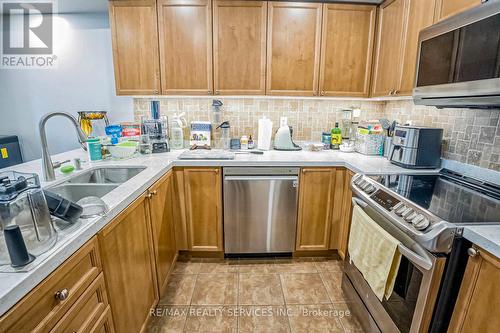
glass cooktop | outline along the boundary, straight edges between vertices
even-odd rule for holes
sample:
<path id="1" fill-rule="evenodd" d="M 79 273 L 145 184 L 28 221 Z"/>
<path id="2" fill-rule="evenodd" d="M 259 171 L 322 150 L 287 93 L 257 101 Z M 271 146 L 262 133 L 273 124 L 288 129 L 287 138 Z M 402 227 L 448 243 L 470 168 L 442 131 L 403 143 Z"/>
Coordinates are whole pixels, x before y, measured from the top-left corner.
<path id="1" fill-rule="evenodd" d="M 473 223 L 500 223 L 500 186 L 470 178 L 461 175 L 444 169 L 439 175 L 386 175 L 372 176 L 372 178 L 386 187 L 399 194 L 444 220 L 448 222 L 457 224 L 464 223 L 468 224 Z"/>

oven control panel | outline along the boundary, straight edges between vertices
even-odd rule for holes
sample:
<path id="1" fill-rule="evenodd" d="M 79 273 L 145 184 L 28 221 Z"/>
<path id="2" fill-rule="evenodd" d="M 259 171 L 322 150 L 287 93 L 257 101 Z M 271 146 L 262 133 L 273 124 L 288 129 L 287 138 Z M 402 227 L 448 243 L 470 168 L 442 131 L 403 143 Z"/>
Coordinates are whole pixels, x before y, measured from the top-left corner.
<path id="1" fill-rule="evenodd" d="M 385 209 L 386 211 L 394 213 L 394 217 L 399 221 L 409 224 L 419 231 L 424 231 L 429 227 L 431 223 L 427 217 L 416 209 L 411 207 L 412 205 L 401 200 L 387 191 L 371 180 L 361 176 L 354 180 L 354 185 L 368 196 L 372 200 L 377 204 Z"/>

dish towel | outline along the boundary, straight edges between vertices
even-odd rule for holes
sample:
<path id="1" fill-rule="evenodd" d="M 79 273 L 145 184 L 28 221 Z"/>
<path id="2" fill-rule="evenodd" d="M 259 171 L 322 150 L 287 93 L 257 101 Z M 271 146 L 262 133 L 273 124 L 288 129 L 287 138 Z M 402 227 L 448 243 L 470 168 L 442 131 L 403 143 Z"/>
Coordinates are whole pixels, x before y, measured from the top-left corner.
<path id="1" fill-rule="evenodd" d="M 384 296 L 387 300 L 392 293 L 394 286 L 401 259 L 401 255 L 398 250 L 399 241 L 387 232 L 367 215 L 359 206 L 354 206 L 352 217 L 348 247 L 350 258 L 381 302 Z"/>

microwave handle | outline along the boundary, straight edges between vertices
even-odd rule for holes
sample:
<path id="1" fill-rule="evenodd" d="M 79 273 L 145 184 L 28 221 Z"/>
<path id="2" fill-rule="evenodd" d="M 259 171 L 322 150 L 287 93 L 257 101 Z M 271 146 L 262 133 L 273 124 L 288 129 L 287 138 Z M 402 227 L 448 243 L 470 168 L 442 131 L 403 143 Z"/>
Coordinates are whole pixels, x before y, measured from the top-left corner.
<path id="1" fill-rule="evenodd" d="M 432 269 L 434 263 L 429 258 L 422 256 L 416 253 L 401 243 L 398 245 L 398 249 L 402 255 L 408 259 L 409 261 L 427 271 Z M 352 197 L 352 201 L 353 205 L 359 205 L 362 209 L 367 207 L 369 205 L 362 200 L 356 197 Z"/>

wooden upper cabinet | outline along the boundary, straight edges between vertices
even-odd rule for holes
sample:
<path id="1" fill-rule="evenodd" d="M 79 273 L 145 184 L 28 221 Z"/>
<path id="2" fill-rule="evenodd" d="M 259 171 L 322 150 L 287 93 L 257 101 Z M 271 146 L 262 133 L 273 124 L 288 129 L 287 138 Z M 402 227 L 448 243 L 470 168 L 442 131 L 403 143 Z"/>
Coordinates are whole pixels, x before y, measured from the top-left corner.
<path id="1" fill-rule="evenodd" d="M 411 95 L 415 84 L 418 43 L 418 37 L 421 30 L 433 24 L 434 22 L 434 14 L 437 0 L 409 0 L 407 6 L 407 23 L 405 35 L 404 54 L 403 52 L 402 59 L 403 60 L 401 82 L 396 95 Z"/>
<path id="2" fill-rule="evenodd" d="M 158 0 L 158 21 L 161 68 L 162 94 L 172 94 L 181 95 L 185 94 L 206 95 L 211 95 L 213 91 L 212 68 L 212 13 L 210 0 Z"/>
<path id="3" fill-rule="evenodd" d="M 379 8 L 378 26 L 377 33 L 377 42 L 373 76 L 372 96 L 383 96 L 392 95 L 394 91 L 398 89 L 402 70 L 402 65 L 401 56 L 404 44 L 405 18 L 406 0 L 394 0 L 384 2 Z"/>
<path id="4" fill-rule="evenodd" d="M 337 4 L 325 4 L 323 11 L 320 76 L 319 90 L 322 96 L 342 96 L 365 97 L 369 96 L 374 35 L 376 20 L 376 6 Z"/>
<path id="5" fill-rule="evenodd" d="M 500 285 L 498 281 L 500 280 L 500 259 L 480 248 L 474 246 L 475 256 L 469 258 L 468 262 L 449 328 L 448 332 L 452 333 L 481 332 L 497 332 L 500 325 L 500 317 L 498 313 L 500 306 Z"/>
<path id="6" fill-rule="evenodd" d="M 184 175 L 186 215 L 188 234 L 189 251 L 223 251 L 222 216 L 222 185 L 220 168 L 184 168 Z"/>
<path id="7" fill-rule="evenodd" d="M 141 197 L 135 201 L 102 230 L 98 234 L 99 245 L 106 284 L 116 331 L 121 332 L 140 332 L 144 329 L 145 323 L 150 315 L 150 310 L 156 303 L 158 299 L 158 294 L 151 229 L 145 195 L 141 195 Z"/>
<path id="8" fill-rule="evenodd" d="M 331 223 L 331 216 L 334 197 L 335 177 L 335 169 L 331 168 L 306 168 L 301 170 L 300 178 L 299 207 L 296 246 L 296 251 L 313 250 L 328 250 L 330 237 Z"/>
<path id="9" fill-rule="evenodd" d="M 213 4 L 214 72 L 214 84 L 215 94 L 230 95 L 265 95 L 266 42 L 267 3 L 263 1 L 248 1 L 214 0 Z"/>
<path id="10" fill-rule="evenodd" d="M 157 25 L 156 0 L 134 0 L 132 1 L 109 1 L 110 22 L 112 38 L 116 91 L 117 95 L 143 95 L 160 94 L 160 81 Z"/>
<path id="11" fill-rule="evenodd" d="M 439 19 L 443 19 L 459 13 L 466 10 L 481 5 L 481 0 L 438 0 L 438 6 L 437 10 L 439 17 Z"/>
<path id="12" fill-rule="evenodd" d="M 274 95 L 316 96 L 318 92 L 318 85 L 321 33 L 322 3 L 269 2 L 268 7 L 267 50 L 267 63 L 266 94 Z"/>
<path id="13" fill-rule="evenodd" d="M 174 233 L 173 206 L 173 172 L 171 170 L 148 190 L 150 199 L 149 206 L 151 220 L 153 241 L 155 256 L 157 277 L 160 294 L 160 298 L 164 294 L 169 274 L 176 258 L 177 250 Z"/>

